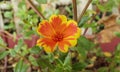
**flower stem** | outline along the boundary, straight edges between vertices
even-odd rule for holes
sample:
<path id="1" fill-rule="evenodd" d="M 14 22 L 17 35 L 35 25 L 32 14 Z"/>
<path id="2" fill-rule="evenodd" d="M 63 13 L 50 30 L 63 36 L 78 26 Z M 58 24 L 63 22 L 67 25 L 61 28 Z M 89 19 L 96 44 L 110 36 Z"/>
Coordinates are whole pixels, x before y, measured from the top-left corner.
<path id="1" fill-rule="evenodd" d="M 27 1 L 31 7 L 41 18 L 46 19 L 43 15 L 36 7 L 32 2 L 31 0 L 27 0 Z"/>
<path id="2" fill-rule="evenodd" d="M 77 20 L 77 7 L 76 0 L 72 0 L 73 6 L 73 18 L 76 22 Z"/>
<path id="3" fill-rule="evenodd" d="M 93 0 L 89 0 L 86 5 L 79 17 L 78 20 L 79 23 L 81 19 L 88 7 L 92 1 Z"/>

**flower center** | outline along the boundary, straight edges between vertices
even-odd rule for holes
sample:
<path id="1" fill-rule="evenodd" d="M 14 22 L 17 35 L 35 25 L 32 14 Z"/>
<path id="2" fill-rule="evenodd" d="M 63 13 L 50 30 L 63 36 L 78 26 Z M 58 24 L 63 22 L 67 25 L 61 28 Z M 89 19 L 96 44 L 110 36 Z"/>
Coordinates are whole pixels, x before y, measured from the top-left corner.
<path id="1" fill-rule="evenodd" d="M 53 36 L 53 40 L 56 42 L 61 42 L 59 41 L 63 40 L 63 35 L 58 33 L 57 34 Z"/>

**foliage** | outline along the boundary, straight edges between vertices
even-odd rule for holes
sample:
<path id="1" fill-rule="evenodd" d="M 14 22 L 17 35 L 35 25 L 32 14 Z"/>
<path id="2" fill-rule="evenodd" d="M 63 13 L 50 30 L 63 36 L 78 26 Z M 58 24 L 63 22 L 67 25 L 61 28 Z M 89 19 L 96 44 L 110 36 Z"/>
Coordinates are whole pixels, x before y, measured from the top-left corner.
<path id="1" fill-rule="evenodd" d="M 1 66 L 3 66 L 5 62 L 5 59 L 8 58 L 7 61 L 8 65 L 11 65 L 7 67 L 8 71 L 10 66 L 11 67 L 10 69 L 15 72 L 110 72 L 108 71 L 115 72 L 120 72 L 120 44 L 117 45 L 115 51 L 111 53 L 108 53 L 112 56 L 107 57 L 100 47 L 100 43 L 97 43 L 93 40 L 96 38 L 91 38 L 90 40 L 87 36 L 83 35 L 80 36 L 77 41 L 77 45 L 75 47 L 71 47 L 67 53 L 63 53 L 57 50 L 55 52 L 51 53 L 47 53 L 42 49 L 44 48 L 35 45 L 32 47 L 28 47 L 26 43 L 25 44 L 25 39 L 29 39 L 34 35 L 38 36 L 36 29 L 38 27 L 39 21 L 40 23 L 43 19 L 38 16 L 35 11 L 31 8 L 27 9 L 26 5 L 25 0 L 23 0 L 19 3 L 18 8 L 17 16 L 21 19 L 20 20 L 19 24 L 21 28 L 21 32 L 19 33 L 23 36 L 19 38 L 18 37 L 17 42 L 13 48 L 9 48 L 9 46 L 6 42 L 6 38 L 2 37 L 1 34 L 2 34 L 0 31 L 0 64 L 0 69 L 1 71 Z M 87 29 L 88 28 L 92 28 L 93 34 L 93 35 L 97 36 L 101 30 L 97 28 L 101 27 L 99 26 L 105 27 L 102 25 L 98 25 L 98 22 L 96 21 L 100 20 L 101 17 L 98 15 L 97 14 L 94 18 L 94 20 L 92 20 L 92 16 L 98 13 L 92 10 L 87 10 L 78 24 L 79 27 Z M 118 6 L 120 2 L 120 0 L 107 0 L 109 1 L 103 4 L 100 3 L 99 0 L 93 0 L 92 3 L 93 4 L 97 6 L 98 8 L 102 13 L 107 12 L 112 12 L 112 8 Z M 4 12 L 3 16 L 9 20 L 9 22 L 5 24 L 4 29 L 11 33 L 12 34 L 16 37 L 15 31 L 16 31 L 13 16 L 14 18 L 14 12 L 11 10 L 9 10 Z M 46 4 L 47 2 L 47 0 L 36 0 L 38 3 L 38 5 L 36 5 L 37 9 L 48 19 L 52 14 L 59 14 L 61 10 L 57 9 L 53 10 L 47 8 L 46 10 L 43 10 L 41 4 Z M 70 19 L 73 17 L 73 13 L 71 9 L 72 9 L 72 5 L 68 6 L 65 6 L 65 9 L 69 15 L 68 14 L 68 19 Z M 115 35 L 118 37 L 120 37 L 120 32 L 114 32 L 114 36 Z M 49 1 L 52 2 L 53 0 Z M 15 40 L 12 41 L 16 42 Z M 32 41 L 28 41 L 31 42 L 32 44 Z M 118 23 L 120 22 L 118 21 L 117 21 Z"/>

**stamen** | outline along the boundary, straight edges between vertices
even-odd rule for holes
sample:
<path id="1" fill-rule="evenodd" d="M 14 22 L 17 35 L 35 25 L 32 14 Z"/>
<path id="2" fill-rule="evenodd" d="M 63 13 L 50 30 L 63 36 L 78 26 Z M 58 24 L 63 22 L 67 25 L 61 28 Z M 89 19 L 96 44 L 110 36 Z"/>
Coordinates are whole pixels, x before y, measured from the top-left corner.
<path id="1" fill-rule="evenodd" d="M 62 40 L 63 40 L 63 35 L 58 33 L 57 34 L 53 36 L 53 40 L 56 42 L 58 42 Z"/>

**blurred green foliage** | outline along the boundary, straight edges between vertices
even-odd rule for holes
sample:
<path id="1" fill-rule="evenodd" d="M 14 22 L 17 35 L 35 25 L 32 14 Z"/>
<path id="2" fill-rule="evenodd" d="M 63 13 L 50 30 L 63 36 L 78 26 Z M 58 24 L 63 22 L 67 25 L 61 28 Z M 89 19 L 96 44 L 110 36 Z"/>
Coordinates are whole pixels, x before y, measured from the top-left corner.
<path id="1" fill-rule="evenodd" d="M 25 0 L 23 0 L 19 3 L 17 15 L 20 19 L 20 23 L 21 29 L 22 27 L 21 33 L 23 36 L 23 38 L 20 38 L 14 48 L 6 48 L 6 45 L 0 36 L 0 49 L 3 49 L 3 51 L 0 51 L 0 60 L 2 60 L 6 57 L 9 56 L 17 60 L 15 66 L 16 67 L 13 67 L 14 72 L 25 72 L 30 68 L 36 68 L 35 71 L 36 72 L 40 72 L 40 70 L 43 72 L 93 72 L 94 70 L 94 69 L 98 72 L 109 72 L 107 71 L 115 72 L 119 72 L 120 70 L 117 69 L 117 67 L 120 67 L 120 44 L 117 45 L 115 52 L 114 52 L 112 57 L 105 57 L 105 56 L 99 47 L 100 46 L 96 44 L 92 41 L 87 39 L 86 37 L 82 36 L 78 39 L 78 42 L 76 46 L 70 49 L 68 53 L 62 53 L 58 51 L 57 51 L 53 53 L 46 53 L 44 52 L 42 47 L 34 46 L 32 48 L 28 48 L 24 41 L 25 38 L 29 38 L 32 36 L 30 35 L 36 34 L 37 36 L 36 29 L 40 21 L 43 20 L 31 9 L 27 9 L 26 7 Z M 90 10 L 88 10 L 84 15 L 81 20 L 78 24 L 79 27 L 88 28 L 92 28 L 94 34 L 100 31 L 96 28 L 99 26 L 96 21 L 92 21 L 89 25 L 88 22 L 91 18 L 91 15 L 95 14 L 95 12 Z M 114 6 L 118 6 L 118 3 L 120 3 L 120 0 L 108 0 L 108 2 L 104 4 L 100 4 L 99 0 L 93 0 L 93 4 L 97 5 L 101 12 L 111 11 Z M 41 13 L 42 12 L 48 19 L 50 15 L 54 14 L 58 14 L 60 13 L 59 9 L 57 9 L 54 11 L 50 10 L 50 9 L 43 11 L 40 5 L 40 4 L 44 4 L 48 1 L 46 0 L 36 0 L 39 4 L 37 7 Z M 11 29 L 15 30 L 15 26 L 13 20 L 13 12 L 11 11 L 7 11 L 4 13 L 4 17 L 9 19 L 10 21 L 11 22 L 7 25 L 5 25 L 5 29 Z M 95 68 L 94 66 L 97 61 L 98 60 L 96 59 L 100 57 L 104 57 L 105 59 L 109 64 L 109 66 Z M 66 6 L 65 9 L 69 14 L 69 19 L 71 19 L 73 15 L 72 9 L 72 5 L 68 6 Z M 115 32 L 115 34 L 119 37 L 120 37 L 120 33 L 119 32 Z M 95 16 L 95 17 L 98 21 L 100 18 L 99 16 Z M 96 57 L 96 58 L 93 62 L 93 60 L 90 60 L 94 57 L 92 56 Z M 87 66 L 91 65 L 92 64 L 94 65 L 90 68 Z M 89 57 L 89 55 L 93 55 L 91 54 L 96 54 L 94 55 Z M 15 33 L 14 35 L 16 36 Z M 4 50 L 3 48 L 4 46 Z M 99 62 L 98 63 L 99 65 Z"/>

